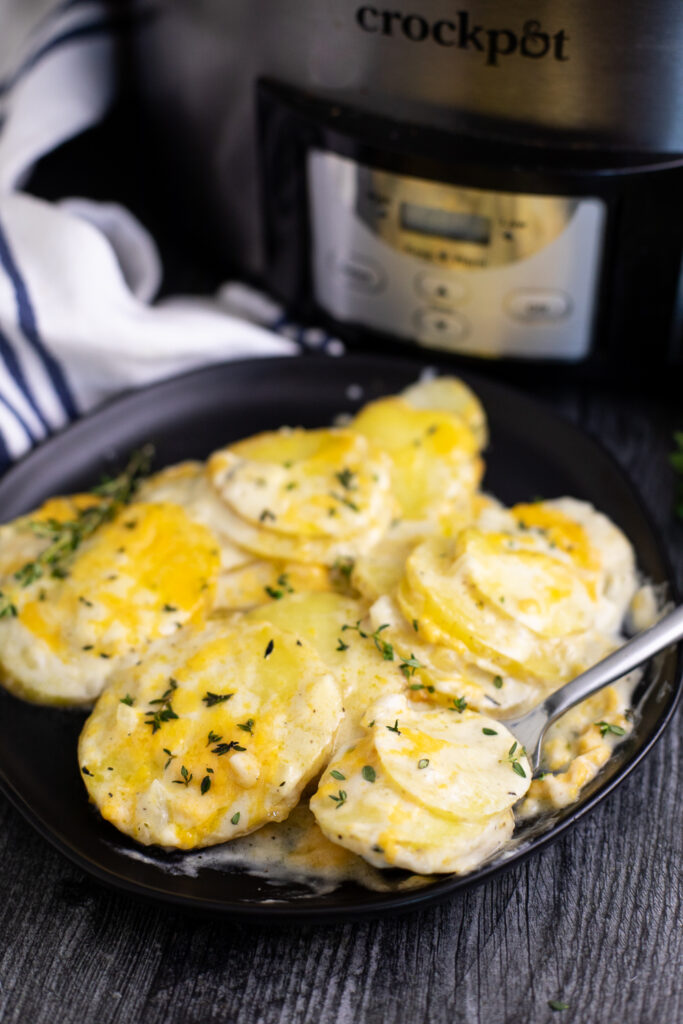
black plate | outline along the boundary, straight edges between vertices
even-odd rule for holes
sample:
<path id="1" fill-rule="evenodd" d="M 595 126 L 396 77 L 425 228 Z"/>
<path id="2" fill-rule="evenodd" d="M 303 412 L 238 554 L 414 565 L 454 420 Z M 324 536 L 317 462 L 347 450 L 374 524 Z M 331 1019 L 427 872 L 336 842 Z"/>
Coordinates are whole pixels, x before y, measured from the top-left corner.
<path id="1" fill-rule="evenodd" d="M 448 876 L 417 891 L 375 893 L 347 883 L 327 895 L 311 895 L 301 886 L 270 883 L 236 869 L 220 872 L 203 868 L 195 878 L 169 873 L 164 869 L 181 855 L 146 849 L 151 862 L 133 859 L 125 851 L 136 847 L 89 808 L 76 759 L 76 743 L 84 713 L 36 707 L 0 693 L 0 781 L 5 792 L 41 835 L 94 877 L 129 892 L 214 913 L 257 919 L 291 917 L 328 918 L 404 910 L 427 904 L 486 879 L 557 837 L 617 785 L 650 749 L 672 714 L 681 687 L 678 655 L 670 651 L 653 665 L 641 687 L 636 728 L 597 778 L 585 788 L 579 801 L 542 822 L 519 827 L 505 855 L 464 877 Z M 155 442 L 158 465 L 205 456 L 212 449 L 253 432 L 286 424 L 310 426 L 328 424 L 338 412 L 353 411 L 369 399 L 399 390 L 416 379 L 422 367 L 418 362 L 355 357 L 308 357 L 301 359 L 252 360 L 205 369 L 121 398 L 45 443 L 7 474 L 0 484 L 0 515 L 4 521 L 32 509 L 49 495 L 87 488 L 143 441 Z M 577 429 L 509 388 L 467 376 L 486 407 L 491 429 L 486 486 L 506 503 L 569 494 L 592 502 L 619 524 L 634 544 L 641 570 L 654 582 L 671 584 L 665 555 L 634 490 L 607 453 Z"/>

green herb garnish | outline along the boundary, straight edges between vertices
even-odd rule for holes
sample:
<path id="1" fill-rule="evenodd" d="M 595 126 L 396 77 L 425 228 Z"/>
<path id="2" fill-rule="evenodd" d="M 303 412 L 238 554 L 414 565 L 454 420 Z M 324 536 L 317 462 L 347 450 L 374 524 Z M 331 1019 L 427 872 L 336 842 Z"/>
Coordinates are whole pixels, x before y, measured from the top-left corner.
<path id="1" fill-rule="evenodd" d="M 150 701 L 150 705 L 158 705 L 158 707 L 146 711 L 147 720 L 146 724 L 151 725 L 153 733 L 157 732 L 165 722 L 179 717 L 173 709 L 171 703 L 173 694 L 178 685 L 174 679 L 170 678 L 168 687 L 160 698 Z"/>
<path id="2" fill-rule="evenodd" d="M 602 721 L 594 723 L 594 724 L 599 727 L 602 738 L 609 733 L 619 736 L 623 736 L 627 733 L 623 727 Z"/>
<path id="3" fill-rule="evenodd" d="M 192 780 L 193 778 L 193 774 L 188 772 L 188 770 L 183 764 L 180 769 L 181 773 L 181 778 L 177 780 L 173 780 L 174 784 L 183 785 L 187 788 Z"/>
<path id="4" fill-rule="evenodd" d="M 62 578 L 69 574 L 64 566 L 77 548 L 103 524 L 112 520 L 122 507 L 129 503 L 142 477 L 147 474 L 154 452 L 153 445 L 146 445 L 131 455 L 128 464 L 120 474 L 93 489 L 92 493 L 102 499 L 96 503 L 79 511 L 74 519 L 62 521 L 52 518 L 30 521 L 28 525 L 35 534 L 49 541 L 47 546 L 36 559 L 25 564 L 14 575 L 22 586 L 26 586 L 38 579 L 49 569 L 53 577 Z"/>
<path id="5" fill-rule="evenodd" d="M 356 475 L 357 474 L 346 467 L 339 472 L 335 473 L 335 477 L 346 490 L 357 490 L 356 486 L 354 482 Z"/>
<path id="6" fill-rule="evenodd" d="M 417 668 L 424 667 L 414 655 L 411 651 L 410 658 L 403 658 L 399 666 L 400 671 L 403 673 L 406 679 L 410 678 L 415 672 Z"/>
<path id="7" fill-rule="evenodd" d="M 221 694 L 217 694 L 207 691 L 202 700 L 206 705 L 207 707 L 211 707 L 215 705 L 229 700 L 234 695 L 233 693 Z"/>
<path id="8" fill-rule="evenodd" d="M 516 740 L 511 746 L 504 760 L 510 763 L 513 771 L 519 776 L 526 779 L 526 773 L 519 759 L 524 752 L 522 747 L 518 752 L 518 744 Z"/>
<path id="9" fill-rule="evenodd" d="M 356 631 L 364 639 L 372 639 L 378 652 L 381 654 L 384 660 L 394 660 L 394 650 L 392 645 L 380 637 L 381 632 L 390 627 L 388 623 L 382 624 L 372 633 L 368 633 L 359 627 L 361 620 L 357 620 L 355 625 L 344 624 L 342 627 L 342 632 L 348 630 Z"/>
<path id="10" fill-rule="evenodd" d="M 242 752 L 247 749 L 236 741 L 231 741 L 227 743 L 221 743 L 212 749 L 212 753 L 214 753 L 221 756 L 227 753 L 231 750 Z"/>

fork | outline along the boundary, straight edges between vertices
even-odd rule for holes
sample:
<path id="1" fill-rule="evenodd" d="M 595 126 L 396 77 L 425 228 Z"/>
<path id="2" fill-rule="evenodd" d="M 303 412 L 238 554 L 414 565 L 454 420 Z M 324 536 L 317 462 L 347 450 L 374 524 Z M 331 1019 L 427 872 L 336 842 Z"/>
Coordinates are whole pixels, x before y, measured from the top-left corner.
<path id="1" fill-rule="evenodd" d="M 517 741 L 525 750 L 534 776 L 538 772 L 540 765 L 542 741 L 549 726 L 575 705 L 587 698 L 609 683 L 623 676 L 662 650 L 683 639 L 683 605 L 661 618 L 658 623 L 635 636 L 605 658 L 549 695 L 544 701 L 523 716 L 516 719 L 502 719 Z"/>

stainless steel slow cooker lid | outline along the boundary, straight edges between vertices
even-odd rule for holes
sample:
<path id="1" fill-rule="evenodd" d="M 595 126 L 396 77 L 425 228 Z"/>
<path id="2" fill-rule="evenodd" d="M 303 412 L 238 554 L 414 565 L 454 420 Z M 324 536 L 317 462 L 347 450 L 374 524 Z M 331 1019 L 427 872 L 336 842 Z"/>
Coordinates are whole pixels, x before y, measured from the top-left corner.
<path id="1" fill-rule="evenodd" d="M 149 91 L 177 97 L 181 111 L 201 95 L 208 124 L 225 104 L 245 110 L 247 85 L 262 75 L 372 112 L 441 128 L 474 131 L 529 141 L 561 137 L 561 142 L 664 153 L 683 153 L 683 5 L 677 0 L 606 0 L 602 3 L 580 4 L 573 0 L 521 0 L 513 5 L 500 0 L 433 0 L 362 3 L 353 0 L 155 0 L 158 15 L 145 35 L 145 59 L 138 69 Z"/>

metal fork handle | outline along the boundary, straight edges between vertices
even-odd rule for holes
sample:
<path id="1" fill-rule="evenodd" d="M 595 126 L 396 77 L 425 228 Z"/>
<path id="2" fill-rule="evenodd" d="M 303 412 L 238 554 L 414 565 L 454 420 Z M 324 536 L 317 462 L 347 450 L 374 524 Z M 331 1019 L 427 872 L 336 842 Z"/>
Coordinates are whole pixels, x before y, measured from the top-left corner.
<path id="1" fill-rule="evenodd" d="M 543 737 L 548 727 L 571 708 L 596 692 L 609 683 L 625 675 L 662 650 L 683 639 L 683 605 L 670 613 L 653 626 L 637 635 L 598 663 L 551 694 L 535 712 L 540 712 L 545 722 L 538 738 L 534 737 L 527 749 L 534 771 L 540 763 L 540 750 Z M 539 727 L 541 716 L 532 712 L 528 717 L 534 718 Z"/>

